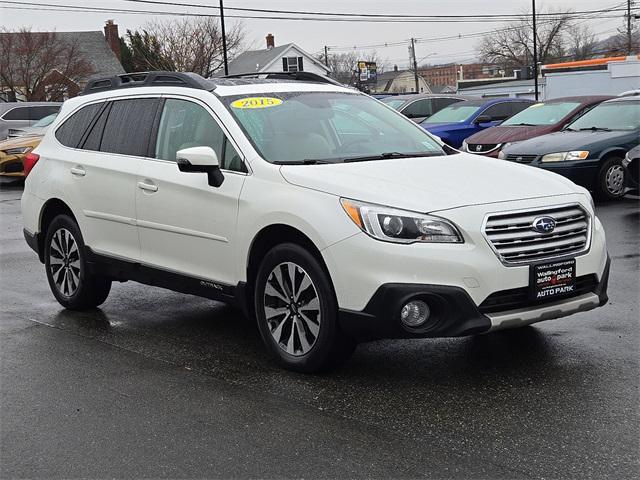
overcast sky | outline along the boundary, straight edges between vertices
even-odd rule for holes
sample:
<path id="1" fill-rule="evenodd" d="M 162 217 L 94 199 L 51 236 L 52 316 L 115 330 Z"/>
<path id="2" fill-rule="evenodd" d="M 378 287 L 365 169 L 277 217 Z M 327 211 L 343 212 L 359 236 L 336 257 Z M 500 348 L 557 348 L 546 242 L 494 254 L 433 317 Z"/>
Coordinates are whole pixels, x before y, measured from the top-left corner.
<path id="1" fill-rule="evenodd" d="M 337 46 L 330 51 L 341 52 L 354 46 L 399 42 L 411 37 L 429 38 L 488 31 L 504 25 L 500 23 L 458 23 L 452 24 L 324 22 L 244 19 L 250 45 L 256 48 L 264 48 L 266 33 L 274 33 L 276 45 L 294 42 L 310 53 L 323 51 L 324 45 Z M 425 15 L 470 14 L 518 14 L 530 8 L 531 0 L 323 0 L 225 0 L 225 7 L 246 7 L 312 11 Z M 116 13 L 63 12 L 28 10 L 16 10 L 0 8 L 0 23 L 10 29 L 29 24 L 35 30 L 82 31 L 102 29 L 105 19 L 113 18 L 119 26 L 121 36 L 128 29 L 139 29 L 148 21 L 157 18 L 165 21 L 173 17 Z M 443 63 L 455 61 L 473 61 L 478 38 L 463 38 L 443 41 L 417 42 L 416 49 L 418 59 L 424 59 L 421 63 Z M 144 10 L 181 11 L 210 13 L 216 11 L 130 3 L 119 0 L 23 0 L 39 3 L 92 6 Z M 626 2 L 619 0 L 559 0 L 543 2 L 538 0 L 537 5 L 538 12 L 549 5 L 556 9 L 570 9 L 580 11 L 601 9 L 612 6 L 626 6 Z M 595 16 L 590 20 L 578 20 L 603 38 L 613 34 L 623 21 L 623 12 L 615 12 L 621 18 L 609 19 Z M 376 48 L 377 56 L 388 66 L 395 64 L 404 69 L 408 63 L 407 45 Z M 218 0 L 174 0 L 183 3 L 218 5 Z M 226 11 L 228 16 L 239 12 Z M 229 24 L 237 20 L 229 18 Z"/>

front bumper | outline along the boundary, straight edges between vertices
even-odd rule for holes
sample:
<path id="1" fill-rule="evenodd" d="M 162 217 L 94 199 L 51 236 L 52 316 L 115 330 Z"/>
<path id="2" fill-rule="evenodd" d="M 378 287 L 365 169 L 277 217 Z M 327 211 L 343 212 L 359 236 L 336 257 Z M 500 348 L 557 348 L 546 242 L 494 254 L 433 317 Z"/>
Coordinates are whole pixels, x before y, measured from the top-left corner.
<path id="1" fill-rule="evenodd" d="M 608 299 L 607 292 L 611 259 L 607 258 L 605 268 L 599 282 L 590 285 L 569 296 L 553 301 L 498 312 L 494 312 L 492 307 L 482 304 L 478 307 L 468 294 L 461 288 L 441 285 L 389 284 L 380 286 L 363 311 L 340 310 L 339 315 L 341 329 L 348 335 L 359 341 L 368 341 L 385 338 L 421 338 L 465 336 L 503 329 L 520 327 L 546 320 L 559 318 L 599 307 L 607 303 Z M 413 299 L 420 299 L 428 303 L 431 310 L 430 318 L 421 329 L 406 329 L 400 321 L 400 312 L 404 304 Z"/>
<path id="2" fill-rule="evenodd" d="M 543 169 L 560 175 L 569 179 L 575 183 L 590 190 L 594 188 L 597 178 L 597 174 L 600 163 L 600 159 L 589 159 L 576 161 L 562 162 L 541 162 L 541 157 L 538 157 L 527 165 Z"/>

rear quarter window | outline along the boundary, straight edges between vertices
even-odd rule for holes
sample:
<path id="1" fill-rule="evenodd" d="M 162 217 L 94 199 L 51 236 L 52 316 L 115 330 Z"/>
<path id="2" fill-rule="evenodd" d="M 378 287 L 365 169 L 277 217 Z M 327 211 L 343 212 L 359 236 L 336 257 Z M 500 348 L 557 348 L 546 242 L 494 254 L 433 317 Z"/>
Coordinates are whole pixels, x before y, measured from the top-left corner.
<path id="1" fill-rule="evenodd" d="M 77 148 L 87 128 L 91 125 L 92 121 L 103 105 L 102 103 L 97 103 L 82 107 L 68 118 L 63 123 L 56 131 L 55 136 L 62 145 L 72 148 Z"/>

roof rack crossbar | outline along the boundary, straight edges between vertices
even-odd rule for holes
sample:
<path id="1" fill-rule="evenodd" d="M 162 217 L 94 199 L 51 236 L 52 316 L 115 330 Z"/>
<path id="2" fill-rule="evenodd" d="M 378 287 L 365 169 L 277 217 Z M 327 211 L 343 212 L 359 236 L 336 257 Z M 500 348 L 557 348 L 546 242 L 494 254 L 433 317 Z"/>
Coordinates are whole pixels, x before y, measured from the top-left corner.
<path id="1" fill-rule="evenodd" d="M 81 94 L 87 94 L 125 88 L 153 86 L 180 86 L 198 89 L 211 90 L 213 86 L 202 77 L 194 73 L 186 72 L 156 71 L 150 71 L 148 72 L 136 72 L 92 79 L 88 82 Z"/>
<path id="2" fill-rule="evenodd" d="M 338 82 L 330 77 L 311 72 L 303 71 L 290 72 L 274 71 L 268 71 L 264 72 L 249 72 L 236 74 L 232 74 L 221 77 L 222 78 L 238 78 L 263 77 L 267 79 L 284 79 L 296 81 L 302 81 L 322 83 L 327 83 L 337 85 L 342 85 Z"/>

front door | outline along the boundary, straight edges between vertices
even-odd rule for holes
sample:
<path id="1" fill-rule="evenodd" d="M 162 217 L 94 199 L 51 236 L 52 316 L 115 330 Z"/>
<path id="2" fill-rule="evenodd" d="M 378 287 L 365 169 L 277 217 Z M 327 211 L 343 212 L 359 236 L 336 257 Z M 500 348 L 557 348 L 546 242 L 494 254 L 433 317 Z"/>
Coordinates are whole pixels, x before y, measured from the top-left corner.
<path id="1" fill-rule="evenodd" d="M 170 271 L 235 286 L 235 259 L 233 246 L 240 193 L 246 177 L 244 163 L 218 123 L 209 107 L 192 99 L 166 98 L 160 119 L 155 146 L 155 158 L 147 160 L 138 175 L 136 198 L 137 220 L 143 263 Z M 217 153 L 224 178 L 222 185 L 218 187 L 209 186 L 206 173 L 184 173 L 179 171 L 176 162 L 176 151 L 194 146 L 209 146 Z"/>

